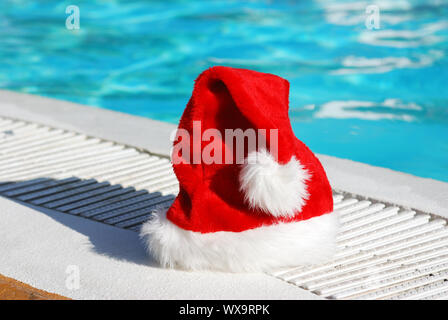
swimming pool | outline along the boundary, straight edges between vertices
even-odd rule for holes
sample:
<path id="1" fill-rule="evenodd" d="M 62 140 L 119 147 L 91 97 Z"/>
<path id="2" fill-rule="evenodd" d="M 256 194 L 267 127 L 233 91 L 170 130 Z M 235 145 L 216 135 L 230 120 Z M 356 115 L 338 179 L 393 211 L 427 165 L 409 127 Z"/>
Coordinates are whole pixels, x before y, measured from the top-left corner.
<path id="1" fill-rule="evenodd" d="M 47 96 L 176 123 L 179 119 L 192 90 L 193 81 L 202 70 L 213 65 L 227 65 L 277 74 L 291 81 L 290 114 L 295 134 L 316 152 L 354 160 L 448 182 L 448 40 L 448 1 L 433 0 L 345 1 L 142 1 L 131 0 L 99 1 L 75 1 L 80 10 L 80 30 L 69 30 L 65 28 L 66 8 L 72 1 L 7 1 L 0 2 L 0 88 Z M 380 30 L 370 30 L 365 26 L 366 6 L 373 3 L 380 8 Z"/>

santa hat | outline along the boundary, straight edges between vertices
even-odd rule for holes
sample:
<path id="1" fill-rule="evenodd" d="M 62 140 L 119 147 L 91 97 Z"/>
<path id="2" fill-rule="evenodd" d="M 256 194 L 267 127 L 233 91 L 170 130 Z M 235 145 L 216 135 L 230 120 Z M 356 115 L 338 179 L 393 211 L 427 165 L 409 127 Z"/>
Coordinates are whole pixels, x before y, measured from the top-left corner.
<path id="1" fill-rule="evenodd" d="M 333 209 L 332 191 L 324 170 L 316 156 L 293 133 L 288 115 L 289 82 L 277 76 L 248 70 L 218 66 L 204 71 L 196 81 L 193 93 L 182 116 L 173 149 L 172 162 L 180 187 L 179 194 L 168 211 L 158 211 L 142 226 L 141 233 L 149 252 L 164 266 L 193 270 L 206 269 L 229 271 L 263 271 L 278 267 L 320 263 L 330 258 L 335 251 L 338 221 Z M 228 140 L 229 133 L 244 133 L 244 144 L 239 141 L 240 151 L 234 150 L 239 144 Z M 255 147 L 248 142 L 252 131 L 256 131 L 258 140 Z"/>

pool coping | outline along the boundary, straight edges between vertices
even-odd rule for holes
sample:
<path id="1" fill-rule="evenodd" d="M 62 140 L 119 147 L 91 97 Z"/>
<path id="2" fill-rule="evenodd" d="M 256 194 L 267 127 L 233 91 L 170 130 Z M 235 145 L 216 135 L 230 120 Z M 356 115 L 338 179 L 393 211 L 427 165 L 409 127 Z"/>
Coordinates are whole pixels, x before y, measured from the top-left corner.
<path id="1" fill-rule="evenodd" d="M 0 90 L 0 115 L 75 131 L 147 150 L 158 155 L 169 156 L 171 145 L 170 136 L 177 127 L 172 124 L 119 112 L 38 96 L 4 90 Z M 318 154 L 333 188 L 383 201 L 397 204 L 448 218 L 448 183 L 428 178 L 423 178 L 385 168 L 378 167 L 346 159 L 325 155 Z"/>

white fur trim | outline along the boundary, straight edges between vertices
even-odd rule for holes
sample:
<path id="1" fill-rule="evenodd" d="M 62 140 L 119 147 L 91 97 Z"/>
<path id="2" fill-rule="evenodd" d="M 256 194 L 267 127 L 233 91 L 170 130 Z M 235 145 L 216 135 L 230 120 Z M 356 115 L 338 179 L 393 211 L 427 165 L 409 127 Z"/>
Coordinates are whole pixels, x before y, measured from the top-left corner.
<path id="1" fill-rule="evenodd" d="M 165 212 L 156 212 L 152 218 L 143 225 L 140 234 L 149 252 L 163 267 L 193 270 L 201 270 L 208 269 L 224 271 L 241 272 L 267 271 L 277 267 L 282 267 L 315 264 L 324 262 L 331 258 L 336 251 L 336 240 L 338 225 L 337 213 L 331 213 L 298 222 L 282 223 L 261 227 L 240 232 L 227 232 L 203 233 L 184 230 L 167 219 Z"/>
<path id="2" fill-rule="evenodd" d="M 250 152 L 240 172 L 240 189 L 244 194 L 246 201 L 251 208 L 257 208 L 276 217 L 291 217 L 301 210 L 309 196 L 306 181 L 310 179 L 310 174 L 294 156 L 293 156 L 289 162 L 283 165 L 279 164 L 267 150 L 263 150 Z"/>

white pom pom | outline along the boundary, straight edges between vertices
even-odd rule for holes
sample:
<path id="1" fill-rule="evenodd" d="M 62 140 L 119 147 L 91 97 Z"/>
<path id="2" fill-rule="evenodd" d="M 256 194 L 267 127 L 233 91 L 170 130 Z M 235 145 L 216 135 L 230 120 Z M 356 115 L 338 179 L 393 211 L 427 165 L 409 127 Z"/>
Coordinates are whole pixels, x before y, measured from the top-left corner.
<path id="1" fill-rule="evenodd" d="M 267 150 L 263 149 L 264 150 L 251 152 L 247 157 L 240 173 L 240 190 L 244 193 L 245 199 L 249 206 L 253 209 L 257 208 L 276 217 L 291 217 L 301 210 L 309 196 L 306 181 L 310 179 L 310 174 L 298 160 L 293 156 L 289 162 L 283 165 L 278 163 Z"/>

